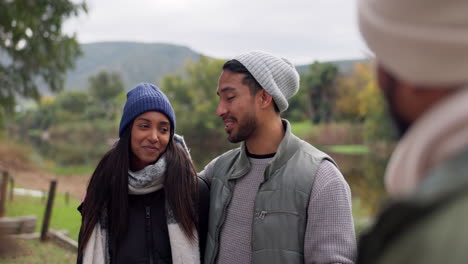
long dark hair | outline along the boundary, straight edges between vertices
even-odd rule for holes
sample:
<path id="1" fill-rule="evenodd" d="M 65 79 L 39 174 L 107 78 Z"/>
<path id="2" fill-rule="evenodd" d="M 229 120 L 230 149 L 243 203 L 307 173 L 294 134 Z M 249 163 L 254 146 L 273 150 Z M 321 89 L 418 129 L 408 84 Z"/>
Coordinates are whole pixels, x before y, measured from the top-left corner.
<path id="1" fill-rule="evenodd" d="M 132 123 L 124 131 L 117 144 L 103 156 L 92 175 L 87 190 L 86 197 L 82 206 L 82 213 L 83 217 L 80 238 L 79 253 L 83 253 L 84 248 L 89 239 L 96 224 L 100 219 L 105 209 L 109 220 L 107 229 L 110 234 L 111 251 L 115 254 L 127 230 L 128 214 L 128 174 L 131 151 L 130 144 Z M 186 235 L 192 240 L 196 237 L 193 231 L 199 226 L 194 206 L 197 204 L 198 190 L 195 167 L 185 151 L 175 143 L 172 136 L 166 150 L 167 170 L 164 185 L 165 197 L 172 210 L 177 221 Z"/>

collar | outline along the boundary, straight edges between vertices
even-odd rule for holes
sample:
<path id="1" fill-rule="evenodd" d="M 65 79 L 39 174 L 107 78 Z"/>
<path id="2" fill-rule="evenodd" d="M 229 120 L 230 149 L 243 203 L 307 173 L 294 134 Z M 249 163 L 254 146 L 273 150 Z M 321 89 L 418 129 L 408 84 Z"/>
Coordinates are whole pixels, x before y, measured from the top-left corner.
<path id="1" fill-rule="evenodd" d="M 282 119 L 283 126 L 285 130 L 285 133 L 283 138 L 279 145 L 276 153 L 270 164 L 267 167 L 265 171 L 265 177 L 268 178 L 270 174 L 278 169 L 284 165 L 293 155 L 298 149 L 300 145 L 301 140 L 292 133 L 290 123 L 286 119 Z M 233 172 L 230 179 L 237 179 L 242 177 L 248 173 L 251 169 L 251 165 L 247 155 L 247 152 L 245 142 L 241 142 L 240 151 L 239 156 L 235 162 L 233 166 Z"/>

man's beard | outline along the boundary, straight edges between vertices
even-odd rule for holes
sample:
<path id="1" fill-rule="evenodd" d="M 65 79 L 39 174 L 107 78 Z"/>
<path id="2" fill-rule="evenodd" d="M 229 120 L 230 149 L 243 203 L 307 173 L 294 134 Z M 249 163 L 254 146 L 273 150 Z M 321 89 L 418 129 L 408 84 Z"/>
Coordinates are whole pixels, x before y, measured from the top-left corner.
<path id="1" fill-rule="evenodd" d="M 232 143 L 238 143 L 244 141 L 250 137 L 257 128 L 257 122 L 256 117 L 254 113 L 249 113 L 244 116 L 244 122 L 242 123 L 238 123 L 238 131 L 236 134 L 232 134 L 233 132 L 232 130 L 230 135 L 229 133 L 228 140 Z M 238 120 L 234 118 L 236 121 Z"/>

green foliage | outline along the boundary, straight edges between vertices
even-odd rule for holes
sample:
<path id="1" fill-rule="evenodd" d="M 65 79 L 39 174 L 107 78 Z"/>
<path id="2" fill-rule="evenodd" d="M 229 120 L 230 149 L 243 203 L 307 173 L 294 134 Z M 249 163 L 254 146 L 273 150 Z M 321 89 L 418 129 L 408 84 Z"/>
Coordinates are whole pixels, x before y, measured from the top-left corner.
<path id="1" fill-rule="evenodd" d="M 76 115 L 80 115 L 85 112 L 87 107 L 89 103 L 89 98 L 88 94 L 78 91 L 64 91 L 59 94 L 56 100 L 57 105 L 59 109 L 65 112 Z M 65 118 L 59 118 L 59 120 L 65 120 Z"/>
<path id="2" fill-rule="evenodd" d="M 97 162 L 110 147 L 117 132 L 117 125 L 114 116 L 118 116 L 116 108 L 110 115 L 97 101 L 92 100 L 87 93 L 80 91 L 63 91 L 55 98 L 43 98 L 37 108 L 18 114 L 16 118 L 16 123 L 12 130 L 17 131 L 14 135 L 18 140 L 32 143 L 37 150 L 43 155 L 45 160 L 52 160 L 52 163 L 60 167 L 71 165 L 78 165 L 95 166 Z M 114 102 L 120 101 L 120 92 L 115 98 L 110 98 Z"/>
<path id="3" fill-rule="evenodd" d="M 357 237 L 364 231 L 371 226 L 373 219 L 373 215 L 370 211 L 366 206 L 362 199 L 358 198 L 353 198 L 352 201 L 352 211 L 355 231 Z"/>
<path id="4" fill-rule="evenodd" d="M 82 11 L 86 12 L 88 7 L 83 3 L 76 4 L 69 0 L 49 0 L 37 1 L 15 0 L 0 0 L 0 96 L 1 110 L 0 114 L 11 113 L 15 104 L 15 97 L 19 96 L 38 99 L 39 93 L 37 86 L 38 82 L 45 83 L 51 91 L 57 91 L 63 88 L 65 71 L 72 67 L 73 63 L 80 53 L 79 45 L 74 36 L 68 36 L 62 32 L 62 25 L 65 20 L 71 17 L 76 16 Z"/>
<path id="5" fill-rule="evenodd" d="M 116 117 L 119 110 L 123 102 L 120 101 L 120 95 L 124 94 L 125 90 L 123 82 L 119 74 L 115 72 L 110 73 L 102 71 L 94 76 L 88 77 L 89 85 L 88 90 L 92 100 L 95 102 L 90 109 L 91 113 L 90 113 L 93 117 L 100 118 L 112 119 Z"/>
<path id="6" fill-rule="evenodd" d="M 96 100 L 102 104 L 105 105 L 112 99 L 118 96 L 119 94 L 124 92 L 125 90 L 122 80 L 119 74 L 115 72 L 109 73 L 105 71 L 102 71 L 94 76 L 89 77 L 88 82 L 89 80 L 89 87 L 88 89 L 91 96 Z"/>
<path id="7" fill-rule="evenodd" d="M 366 120 L 364 124 L 364 136 L 367 142 L 373 142 L 384 141 L 391 142 L 396 140 L 397 136 L 397 132 L 386 107 L 385 108 L 386 103 L 384 102 L 382 97 L 382 104 L 380 108 L 376 109 L 376 111 L 370 113 Z"/>
<path id="8" fill-rule="evenodd" d="M 199 166 L 205 165 L 216 153 L 220 154 L 222 150 L 226 149 L 226 138 L 224 135 L 222 123 L 216 113 L 216 109 L 218 102 L 218 98 L 216 94 L 217 83 L 224 61 L 212 59 L 202 56 L 198 62 L 189 61 L 185 66 L 182 72 L 165 76 L 161 83 L 161 88 L 168 97 L 176 113 L 176 132 L 185 136 L 190 148 L 192 152 L 192 157 Z"/>
<path id="9" fill-rule="evenodd" d="M 304 89 L 306 90 L 311 104 L 312 116 L 313 114 L 312 120 L 314 123 L 327 122 L 331 121 L 332 117 L 335 97 L 335 79 L 338 74 L 338 70 L 335 64 L 315 62 L 310 67 L 308 72 L 302 76 Z"/>
<path id="10" fill-rule="evenodd" d="M 365 145 L 333 145 L 329 146 L 323 146 L 324 149 L 331 152 L 340 154 L 353 155 L 360 155 L 369 153 L 369 148 Z"/>
<path id="11" fill-rule="evenodd" d="M 375 75 L 371 64 L 356 64 L 351 75 L 341 77 L 338 81 L 338 90 L 336 102 L 337 117 L 341 120 L 348 120 L 356 122 L 364 123 L 364 137 L 366 142 L 371 143 L 378 141 L 391 141 L 395 139 L 395 131 L 386 110 L 386 104 L 383 95 L 378 87 Z"/>
<path id="12" fill-rule="evenodd" d="M 189 132 L 196 127 L 199 133 L 205 133 L 212 129 L 220 126 L 219 117 L 216 116 L 216 110 L 218 99 L 216 92 L 217 82 L 222 69 L 223 61 L 211 59 L 207 57 L 202 56 L 199 62 L 195 62 L 191 61 L 186 64 L 182 73 L 165 76 L 161 82 L 163 91 L 166 93 L 176 111 L 178 131 Z"/>
<path id="13" fill-rule="evenodd" d="M 41 141 L 38 146 L 47 157 L 55 161 L 57 165 L 61 166 L 78 165 L 96 165 L 98 161 L 102 156 L 110 147 L 114 140 L 109 136 L 117 134 L 115 123 L 111 120 L 96 120 L 87 122 L 81 121 L 57 124 L 47 130 L 50 136 L 48 140 Z"/>
<path id="14" fill-rule="evenodd" d="M 70 175 L 80 175 L 87 176 L 91 175 L 94 171 L 95 170 L 95 166 L 80 165 L 70 165 L 68 166 L 53 166 L 48 170 L 53 173 L 57 175 L 65 175 L 63 176 Z"/>
<path id="15" fill-rule="evenodd" d="M 306 86 L 303 79 L 301 78 L 300 88 L 297 94 L 293 96 L 293 97 L 289 99 L 289 106 L 286 111 L 282 113 L 282 117 L 287 119 L 292 122 L 310 121 L 310 117 L 312 114 L 310 100 L 307 89 L 304 87 Z"/>
<path id="16" fill-rule="evenodd" d="M 309 120 L 305 120 L 307 121 L 295 122 L 291 122 L 291 129 L 294 134 L 300 138 L 305 139 L 316 133 L 316 129 L 317 127 Z"/>

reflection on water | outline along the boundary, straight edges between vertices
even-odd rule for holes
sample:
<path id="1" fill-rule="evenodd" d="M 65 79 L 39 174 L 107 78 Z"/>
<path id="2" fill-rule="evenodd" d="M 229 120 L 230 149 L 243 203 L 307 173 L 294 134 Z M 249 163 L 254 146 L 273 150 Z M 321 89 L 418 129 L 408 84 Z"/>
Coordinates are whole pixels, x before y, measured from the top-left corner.
<path id="1" fill-rule="evenodd" d="M 350 186 L 353 200 L 353 213 L 358 231 L 367 225 L 372 218 L 378 213 L 382 203 L 386 199 L 386 194 L 384 189 L 383 178 L 386 165 L 388 161 L 388 157 L 381 157 L 372 153 L 357 155 L 349 155 L 329 153 L 332 158 L 337 162 L 342 173 Z"/>

